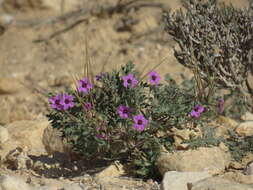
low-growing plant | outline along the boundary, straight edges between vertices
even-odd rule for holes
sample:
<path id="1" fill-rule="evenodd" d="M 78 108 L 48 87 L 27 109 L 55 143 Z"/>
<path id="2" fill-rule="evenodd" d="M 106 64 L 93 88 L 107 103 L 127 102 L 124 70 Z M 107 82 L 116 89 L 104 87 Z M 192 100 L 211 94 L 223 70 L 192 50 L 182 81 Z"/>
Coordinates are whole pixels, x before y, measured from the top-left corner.
<path id="1" fill-rule="evenodd" d="M 52 110 L 48 115 L 53 127 L 62 131 L 63 135 L 72 146 L 74 151 L 82 155 L 84 159 L 119 160 L 123 162 L 127 162 L 133 165 L 135 175 L 143 177 L 153 177 L 158 175 L 154 164 L 157 157 L 163 149 L 173 151 L 173 138 L 168 130 L 173 127 L 182 128 L 188 124 L 194 127 L 200 122 L 210 117 L 212 112 L 211 106 L 199 101 L 191 85 L 185 82 L 183 86 L 179 86 L 168 74 L 166 78 L 167 83 L 161 85 L 161 78 L 157 72 L 153 70 L 143 76 L 135 70 L 133 63 L 128 63 L 118 71 L 115 70 L 111 72 L 101 73 L 95 77 L 94 84 L 90 78 L 85 77 L 77 82 L 77 89 L 57 94 L 51 94 L 49 99 Z"/>

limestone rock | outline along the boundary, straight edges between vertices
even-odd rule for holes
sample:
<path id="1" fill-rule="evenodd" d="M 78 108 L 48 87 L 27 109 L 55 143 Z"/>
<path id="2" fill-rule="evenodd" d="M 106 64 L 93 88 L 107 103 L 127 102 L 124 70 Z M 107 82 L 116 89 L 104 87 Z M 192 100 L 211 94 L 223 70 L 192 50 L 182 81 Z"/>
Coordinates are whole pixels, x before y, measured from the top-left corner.
<path id="1" fill-rule="evenodd" d="M 237 134 L 244 137 L 249 136 L 253 136 L 253 121 L 248 121 L 241 123 L 235 130 Z"/>
<path id="2" fill-rule="evenodd" d="M 19 178 L 13 176 L 5 175 L 1 175 L 0 178 L 0 189 L 3 190 L 32 190 L 32 187 L 27 184 L 22 180 Z"/>
<path id="3" fill-rule="evenodd" d="M 253 121 L 253 113 L 249 112 L 246 112 L 245 114 L 241 116 L 241 119 L 245 121 Z"/>
<path id="4" fill-rule="evenodd" d="M 253 185 L 242 184 L 231 181 L 218 177 L 210 177 L 212 178 L 207 178 L 199 181 L 195 183 L 188 183 L 188 190 L 253 190 Z"/>
<path id="5" fill-rule="evenodd" d="M 22 88 L 22 86 L 20 82 L 19 84 L 19 80 L 15 78 L 0 78 L 0 94 L 10 94 L 15 93 L 21 90 Z"/>
<path id="6" fill-rule="evenodd" d="M 48 121 L 44 119 L 40 120 L 28 120 L 16 121 L 5 126 L 9 133 L 9 140 L 3 143 L 0 150 L 0 154 L 3 159 L 10 151 L 15 149 L 16 147 L 25 148 L 38 152 L 44 153 L 45 151 L 42 141 L 42 137 L 44 129 L 49 125 Z"/>
<path id="7" fill-rule="evenodd" d="M 246 166 L 244 170 L 244 174 L 247 175 L 252 175 L 253 177 L 253 161 L 250 161 Z"/>
<path id="8" fill-rule="evenodd" d="M 0 124 L 4 125 L 10 122 L 11 114 L 11 108 L 10 106 L 6 100 L 8 98 L 4 97 L 1 97 L 0 100 Z"/>
<path id="9" fill-rule="evenodd" d="M 1 126 L 0 127 L 0 144 L 4 143 L 5 142 L 9 139 L 9 133 L 7 129 L 5 127 Z"/>
<path id="10" fill-rule="evenodd" d="M 174 144 L 177 150 L 183 150 L 187 149 L 188 145 L 188 144 L 181 143 L 183 142 L 181 141 L 188 140 L 192 137 L 201 137 L 202 135 L 201 130 L 197 128 L 193 130 L 194 129 L 186 129 L 180 130 L 176 128 L 172 128 L 171 130 L 173 134 L 174 142 L 175 140 Z"/>
<path id="11" fill-rule="evenodd" d="M 118 162 L 116 160 L 115 163 L 112 164 L 105 169 L 100 172 L 97 175 L 96 173 L 96 178 L 99 180 L 106 177 L 118 177 L 123 175 L 127 173 L 126 172 L 124 169 L 124 166 Z"/>
<path id="12" fill-rule="evenodd" d="M 10 151 L 8 155 L 6 157 L 4 163 L 8 169 L 15 170 L 30 169 L 32 167 L 33 163 L 33 162 L 29 157 L 27 153 L 27 150 L 17 147 L 15 150 Z"/>
<path id="13" fill-rule="evenodd" d="M 196 182 L 205 178 L 211 177 L 211 175 L 207 172 L 183 172 L 169 171 L 171 172 L 166 172 L 163 178 L 162 184 L 163 186 L 163 190 L 187 190 L 187 183 L 192 183 Z"/>
<path id="14" fill-rule="evenodd" d="M 253 175 L 245 175 L 240 171 L 235 171 L 233 172 L 228 172 L 223 175 L 222 176 L 222 177 L 231 181 L 238 182 L 236 183 L 249 184 L 253 184 Z"/>
<path id="15" fill-rule="evenodd" d="M 56 152 L 69 154 L 71 151 L 71 146 L 67 143 L 65 139 L 62 138 L 62 134 L 59 130 L 54 128 L 50 125 L 46 127 L 43 132 L 43 136 L 42 141 L 45 148 L 45 149 L 49 155 L 51 155 Z"/>
<path id="16" fill-rule="evenodd" d="M 214 147 L 210 148 L 201 147 L 195 150 L 179 151 L 172 153 L 162 153 L 158 158 L 156 163 L 159 170 L 163 176 L 165 172 L 170 171 L 193 172 L 197 172 L 206 171 L 212 174 L 217 174 L 225 170 L 228 166 L 231 160 L 231 156 L 229 152 L 225 152 L 219 148 L 218 147 Z"/>

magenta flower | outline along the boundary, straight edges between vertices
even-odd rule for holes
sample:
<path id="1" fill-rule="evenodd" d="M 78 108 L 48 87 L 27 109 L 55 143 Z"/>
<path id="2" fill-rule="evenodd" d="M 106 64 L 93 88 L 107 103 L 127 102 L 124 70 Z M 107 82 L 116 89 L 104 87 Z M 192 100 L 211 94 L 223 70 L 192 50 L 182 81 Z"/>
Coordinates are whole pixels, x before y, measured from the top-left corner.
<path id="1" fill-rule="evenodd" d="M 90 83 L 88 78 L 86 77 L 82 78 L 84 79 L 78 81 L 78 85 L 79 83 L 78 87 L 78 91 L 80 92 L 84 92 L 86 95 L 88 93 L 93 86 L 94 85 Z"/>
<path id="2" fill-rule="evenodd" d="M 120 105 L 117 111 L 118 111 L 118 113 L 120 117 L 120 118 L 125 119 L 130 117 L 131 112 L 131 108 L 128 107 L 123 105 Z"/>
<path id="3" fill-rule="evenodd" d="M 73 103 L 74 97 L 72 96 L 67 94 L 63 94 L 61 98 L 60 103 L 62 105 L 62 109 L 65 110 L 69 109 L 70 108 L 74 107 L 74 101 Z"/>
<path id="4" fill-rule="evenodd" d="M 149 82 L 153 85 L 158 85 L 160 80 L 161 80 L 161 78 L 158 74 L 157 72 L 153 71 L 149 73 Z"/>
<path id="5" fill-rule="evenodd" d="M 205 108 L 202 106 L 198 104 L 194 107 L 194 108 L 190 113 L 191 116 L 197 118 L 199 118 L 201 114 L 201 113 L 205 111 Z"/>
<path id="6" fill-rule="evenodd" d="M 90 102 L 86 102 L 85 104 L 84 102 L 84 109 L 88 111 L 92 109 L 93 106 L 92 105 Z"/>
<path id="7" fill-rule="evenodd" d="M 74 101 L 73 103 L 74 97 L 65 93 L 66 94 L 59 94 L 55 96 L 49 98 L 50 104 L 51 102 L 51 106 L 53 109 L 60 110 L 66 110 L 70 108 L 74 107 Z"/>
<path id="8" fill-rule="evenodd" d="M 137 85 L 138 81 L 134 76 L 133 74 L 129 74 L 127 75 L 122 77 L 123 81 L 124 88 L 125 87 L 129 87 L 133 88 Z"/>
<path id="9" fill-rule="evenodd" d="M 133 126 L 136 130 L 141 131 L 143 131 L 148 123 L 148 120 L 146 119 L 145 118 L 142 114 L 139 114 L 133 117 L 134 122 L 134 126 Z"/>
<path id="10" fill-rule="evenodd" d="M 49 98 L 49 102 L 51 103 L 50 106 L 51 104 L 51 108 L 58 110 L 62 110 L 63 109 L 61 103 L 60 105 L 61 97 L 60 95 L 57 95 Z"/>

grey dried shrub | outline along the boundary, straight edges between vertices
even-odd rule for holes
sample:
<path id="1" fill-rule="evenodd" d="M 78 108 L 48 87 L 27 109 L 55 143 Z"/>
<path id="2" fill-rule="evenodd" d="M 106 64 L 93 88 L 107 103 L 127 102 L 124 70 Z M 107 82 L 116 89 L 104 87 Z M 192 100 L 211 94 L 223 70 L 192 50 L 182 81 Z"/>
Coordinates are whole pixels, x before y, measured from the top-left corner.
<path id="1" fill-rule="evenodd" d="M 180 48 L 175 49 L 175 56 L 179 62 L 197 73 L 207 86 L 208 86 L 212 80 L 217 88 L 226 88 L 239 91 L 248 97 L 253 97 L 253 91 L 249 84 L 247 78 L 250 73 L 253 74 L 253 1 L 249 2 L 249 6 L 245 9 L 237 9 L 232 6 L 218 5 L 216 0 L 205 1 L 201 0 L 185 0 L 184 5 L 187 11 L 185 12 L 181 10 L 173 13 L 171 11 L 164 13 L 165 28 L 168 33 L 173 36 Z"/>

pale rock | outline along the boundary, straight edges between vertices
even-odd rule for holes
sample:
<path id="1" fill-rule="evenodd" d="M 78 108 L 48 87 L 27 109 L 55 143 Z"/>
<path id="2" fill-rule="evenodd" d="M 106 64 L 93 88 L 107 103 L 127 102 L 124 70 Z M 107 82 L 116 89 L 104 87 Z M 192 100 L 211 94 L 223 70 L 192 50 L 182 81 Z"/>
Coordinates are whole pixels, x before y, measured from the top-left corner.
<path id="1" fill-rule="evenodd" d="M 13 16 L 9 14 L 4 14 L 0 15 L 0 25 L 2 26 L 6 26 L 10 24 L 14 21 L 14 16 Z"/>
<path id="2" fill-rule="evenodd" d="M 21 84 L 17 78 L 0 78 L 0 94 L 11 94 L 16 93 L 21 90 L 23 86 Z"/>
<path id="3" fill-rule="evenodd" d="M 228 166 L 231 160 L 231 156 L 229 152 L 226 152 L 217 147 L 205 148 L 207 147 L 201 147 L 195 150 L 179 151 L 172 153 L 162 153 L 158 158 L 156 164 L 161 174 L 164 175 L 165 172 L 169 171 L 192 172 L 199 172 L 206 171 L 210 173 L 211 174 L 218 174 L 224 171 Z"/>
<path id="4" fill-rule="evenodd" d="M 220 177 L 210 177 L 212 178 L 207 178 L 194 183 L 188 183 L 188 190 L 253 190 L 253 185 L 242 184 L 227 180 Z"/>
<path id="5" fill-rule="evenodd" d="M 211 177 L 211 175 L 207 172 L 183 172 L 169 171 L 171 172 L 166 172 L 163 178 L 162 184 L 163 188 L 163 190 L 187 190 L 187 183 L 192 183 L 196 182 L 205 178 Z"/>
<path id="6" fill-rule="evenodd" d="M 57 11 L 61 11 L 62 8 L 64 8 L 64 11 L 68 11 L 78 8 L 82 2 L 80 2 L 80 0 L 63 1 L 62 0 L 43 0 L 43 6 L 51 8 Z M 62 3 L 63 2 L 63 5 Z"/>
<path id="7" fill-rule="evenodd" d="M 246 112 L 245 114 L 241 116 L 241 119 L 245 121 L 253 121 L 253 113 L 249 112 Z"/>
<path id="8" fill-rule="evenodd" d="M 249 136 L 253 136 L 253 121 L 247 121 L 242 123 L 235 129 L 235 130 L 238 135 L 241 136 L 245 137 Z"/>
<path id="9" fill-rule="evenodd" d="M 245 175 L 240 171 L 235 171 L 233 172 L 226 172 L 226 173 L 222 175 L 222 177 L 231 181 L 238 182 L 236 183 L 249 184 L 253 184 L 253 175 Z"/>
<path id="10" fill-rule="evenodd" d="M 97 173 L 95 177 L 99 180 L 107 177 L 118 177 L 123 175 L 127 173 L 126 172 L 124 169 L 124 166 L 117 161 L 115 161 L 115 162 L 103 170 L 101 172 Z"/>
<path id="11" fill-rule="evenodd" d="M 11 109 L 10 104 L 9 106 L 7 99 L 9 98 L 5 97 L 1 97 L 0 100 L 0 124 L 4 125 L 10 122 L 11 114 Z"/>
<path id="12" fill-rule="evenodd" d="M 39 152 L 44 153 L 45 151 L 44 146 L 42 142 L 42 137 L 44 129 L 49 125 L 49 124 L 48 120 L 43 119 L 41 120 L 26 120 L 16 121 L 5 126 L 9 132 L 9 140 L 3 143 L 0 150 L 0 154 L 3 159 L 11 150 L 17 149 L 16 148 L 16 147 L 25 148 L 25 147 L 30 150 L 34 150 L 35 152 Z"/>
<path id="13" fill-rule="evenodd" d="M 176 128 L 172 128 L 171 131 L 173 135 L 174 140 L 174 144 L 177 150 L 183 150 L 187 149 L 188 145 L 189 144 L 183 143 L 181 143 L 185 140 L 188 140 L 192 138 L 201 137 L 202 135 L 201 130 L 197 128 L 193 129 L 183 129 L 181 130 Z"/>
<path id="14" fill-rule="evenodd" d="M 5 142 L 9 139 L 9 133 L 7 129 L 5 127 L 1 126 L 0 127 L 0 144 L 4 143 Z"/>
<path id="15" fill-rule="evenodd" d="M 223 116 L 219 116 L 217 119 L 217 122 L 223 126 L 229 129 L 230 129 L 234 130 L 239 124 L 239 123 L 232 119 L 228 117 Z"/>
<path id="16" fill-rule="evenodd" d="M 64 186 L 62 189 L 63 190 L 84 190 L 85 188 L 85 186 L 84 185 L 80 183 L 81 184 L 74 183 L 73 184 L 69 184 Z"/>
<path id="17" fill-rule="evenodd" d="M 244 169 L 244 174 L 247 175 L 252 175 L 253 177 L 253 161 L 250 161 L 246 166 Z M 253 184 L 253 181 L 252 182 Z"/>
<path id="18" fill-rule="evenodd" d="M 0 189 L 3 190 L 32 190 L 32 187 L 27 184 L 22 180 L 20 178 L 8 175 L 1 175 L 0 178 Z"/>
<path id="19" fill-rule="evenodd" d="M 71 152 L 71 147 L 67 142 L 67 140 L 62 138 L 62 134 L 59 130 L 54 128 L 50 125 L 44 129 L 43 134 L 42 141 L 45 148 L 45 149 L 49 155 L 53 155 L 55 153 L 59 153 L 70 154 Z"/>
<path id="20" fill-rule="evenodd" d="M 8 155 L 6 157 L 4 161 L 4 164 L 8 169 L 15 170 L 30 169 L 32 167 L 33 163 L 33 162 L 28 155 L 28 150 L 23 149 L 18 147 L 14 150 L 10 151 Z"/>
<path id="21" fill-rule="evenodd" d="M 95 182 L 100 185 L 101 185 L 103 189 L 114 190 L 128 190 L 140 189 L 137 187 L 141 187 L 144 189 L 151 189 L 150 186 L 151 185 L 143 182 L 143 181 L 125 177 L 104 177 L 106 178 L 99 179 L 99 180 L 95 178 Z M 157 189 L 157 187 L 156 185 L 154 185 L 156 188 L 153 189 Z M 153 187 L 153 185 L 151 186 Z"/>

